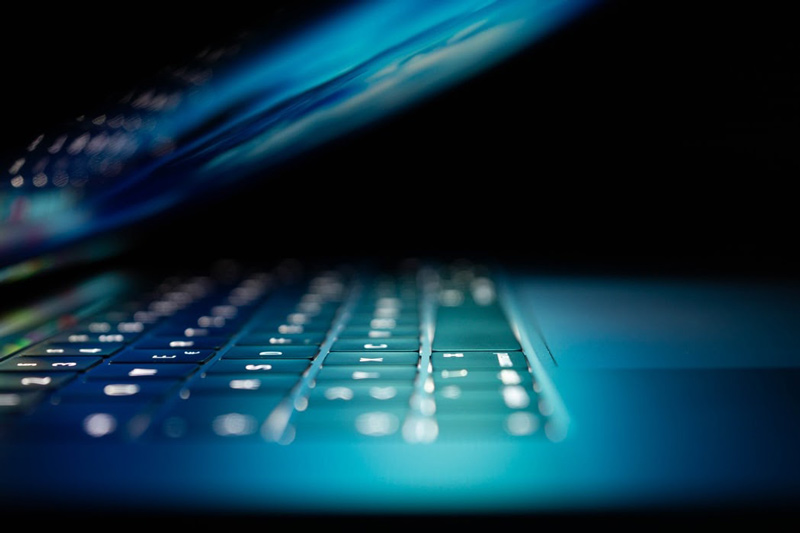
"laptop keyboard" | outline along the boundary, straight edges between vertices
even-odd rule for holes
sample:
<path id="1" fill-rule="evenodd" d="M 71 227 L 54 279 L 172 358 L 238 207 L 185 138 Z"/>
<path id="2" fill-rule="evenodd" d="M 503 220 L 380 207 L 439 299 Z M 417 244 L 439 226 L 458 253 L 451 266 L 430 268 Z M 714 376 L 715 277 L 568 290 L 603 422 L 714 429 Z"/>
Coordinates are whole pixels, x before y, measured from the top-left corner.
<path id="1" fill-rule="evenodd" d="M 345 267 L 319 270 L 290 261 L 265 271 L 245 271 L 234 265 L 217 268 L 212 275 L 177 277 L 162 280 L 144 298 L 119 304 L 0 361 L 0 436 L 4 441 L 19 442 L 66 439 L 177 442 L 196 440 L 292 443 L 312 439 L 352 439 L 378 441 L 432 442 L 453 439 L 540 439 L 545 436 L 551 412 L 505 310 L 494 278 L 484 266 L 463 262 L 427 266 L 411 260 L 388 269 Z"/>

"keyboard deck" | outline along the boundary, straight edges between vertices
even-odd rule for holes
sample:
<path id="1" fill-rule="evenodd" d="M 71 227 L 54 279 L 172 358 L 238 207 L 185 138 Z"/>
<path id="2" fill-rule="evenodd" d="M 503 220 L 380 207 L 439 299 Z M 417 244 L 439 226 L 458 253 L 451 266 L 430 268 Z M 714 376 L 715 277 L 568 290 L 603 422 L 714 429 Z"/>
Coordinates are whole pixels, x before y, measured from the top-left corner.
<path id="1" fill-rule="evenodd" d="M 164 278 L 142 297 L 120 303 L 0 360 L 0 439 L 11 442 L 81 440 L 183 442 L 197 440 L 290 443 L 312 439 L 336 439 L 425 443 L 458 439 L 546 439 L 552 411 L 506 309 L 495 279 L 486 266 L 465 262 L 434 266 L 411 261 L 385 269 L 344 266 L 316 270 L 290 261 L 262 271 L 244 270 L 231 264 L 206 275 Z"/>

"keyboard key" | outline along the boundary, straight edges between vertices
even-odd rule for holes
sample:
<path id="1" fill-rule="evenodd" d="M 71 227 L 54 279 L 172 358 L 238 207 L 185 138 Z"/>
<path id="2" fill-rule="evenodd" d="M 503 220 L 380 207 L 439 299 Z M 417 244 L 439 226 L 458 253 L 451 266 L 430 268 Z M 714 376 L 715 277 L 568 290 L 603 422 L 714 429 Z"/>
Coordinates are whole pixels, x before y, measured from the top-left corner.
<path id="1" fill-rule="evenodd" d="M 60 357 L 67 356 L 71 357 L 82 356 L 109 356 L 126 346 L 122 343 L 117 342 L 99 343 L 54 343 L 48 342 L 24 350 L 18 355 L 27 356 L 55 356 Z"/>
<path id="2" fill-rule="evenodd" d="M 518 385 L 487 388 L 463 388 L 456 385 L 448 385 L 436 389 L 435 396 L 438 413 L 462 412 L 467 414 L 481 412 L 504 412 L 509 410 L 532 409 L 538 412 L 537 404 L 538 400 L 536 393 L 531 389 Z"/>
<path id="3" fill-rule="evenodd" d="M 301 333 L 325 332 L 329 329 L 334 316 L 312 317 L 302 313 L 283 313 L 285 314 L 272 315 L 254 318 L 248 325 L 248 330 L 257 333 L 269 333 L 284 330 L 285 334 Z"/>
<path id="4" fill-rule="evenodd" d="M 508 440 L 524 439 L 528 438 L 545 439 L 544 426 L 541 416 L 529 411 L 519 411 L 503 413 L 485 412 L 472 412 L 468 413 L 441 413 L 437 412 L 436 419 L 438 430 L 437 440 L 446 442 L 451 441 L 461 441 L 465 439 Z"/>
<path id="5" fill-rule="evenodd" d="M 395 351 L 404 352 L 415 352 L 420 350 L 420 342 L 418 338 L 400 337 L 385 339 L 374 339 L 368 338 L 349 338 L 336 340 L 332 346 L 331 351 L 341 351 L 345 352 L 352 351 L 377 352 L 391 352 Z"/>
<path id="6" fill-rule="evenodd" d="M 200 327 L 196 325 L 178 325 L 166 324 L 155 328 L 151 331 L 150 336 L 159 338 L 164 337 L 175 339 L 191 340 L 200 337 L 207 337 L 228 338 L 239 331 L 239 329 L 230 325 L 217 327 Z"/>
<path id="7" fill-rule="evenodd" d="M 375 308 L 368 312 L 353 312 L 350 319 L 351 323 L 356 324 L 363 325 L 374 320 L 393 320 L 396 325 L 412 325 L 419 324 L 419 316 L 416 310 L 403 310 L 391 308 Z"/>
<path id="8" fill-rule="evenodd" d="M 60 442 L 68 441 L 129 440 L 137 437 L 147 426 L 148 418 L 143 415 L 145 407 L 141 402 L 105 402 L 101 405 L 94 402 L 82 402 L 78 401 L 52 405 L 44 403 L 30 414 L 18 419 L 14 429 L 14 436 L 27 440 L 54 440 Z M 68 457 L 49 457 L 49 461 L 69 460 Z"/>
<path id="9" fill-rule="evenodd" d="M 9 392 L 39 390 L 52 390 L 60 387 L 76 377 L 78 373 L 70 372 L 48 374 L 32 373 L 28 374 L 13 372 L 0 374 L 0 392 Z"/>
<path id="10" fill-rule="evenodd" d="M 330 352 L 324 359 L 323 365 L 371 365 L 375 366 L 394 365 L 410 365 L 414 366 L 418 364 L 420 356 L 417 352 L 387 352 L 378 354 L 363 352 Z"/>
<path id="11" fill-rule="evenodd" d="M 228 374 L 300 374 L 310 367 L 310 362 L 304 359 L 222 359 L 213 363 L 202 371 L 205 375 Z"/>
<path id="12" fill-rule="evenodd" d="M 168 349 L 153 349 L 149 350 L 143 349 L 128 349 L 119 353 L 111 359 L 112 363 L 201 363 L 206 361 L 211 358 L 214 354 L 213 350 L 197 349 L 182 350 Z"/>
<path id="13" fill-rule="evenodd" d="M 415 317 L 402 317 L 398 318 L 376 317 L 369 315 L 354 315 L 348 321 L 348 327 L 366 327 L 372 329 L 389 329 L 413 327 L 419 327 L 419 320 Z"/>
<path id="14" fill-rule="evenodd" d="M 319 351 L 318 347 L 314 346 L 265 346 L 237 346 L 229 349 L 223 353 L 222 359 L 261 359 L 265 358 L 272 359 L 310 359 L 317 355 Z"/>
<path id="15" fill-rule="evenodd" d="M 246 374 L 214 374 L 195 379 L 188 383 L 184 388 L 190 395 L 195 394 L 219 393 L 245 395 L 249 395 L 258 393 L 283 395 L 289 392 L 293 387 L 299 383 L 299 375 L 289 374 L 262 374 L 258 375 Z"/>
<path id="16" fill-rule="evenodd" d="M 345 407 L 340 407 L 334 416 L 326 409 L 308 409 L 297 414 L 292 420 L 296 440 L 301 441 L 307 438 L 314 439 L 322 437 L 327 438 L 359 439 L 396 441 L 402 438 L 401 432 L 402 424 L 408 410 L 403 404 L 360 405 L 352 404 Z"/>
<path id="17" fill-rule="evenodd" d="M 278 336 L 294 334 L 310 334 L 324 335 L 329 328 L 330 324 L 328 323 L 318 326 L 311 326 L 299 324 L 290 324 L 280 321 L 274 321 L 261 324 L 260 323 L 250 327 L 249 331 L 253 333 L 270 334 L 274 336 Z"/>
<path id="18" fill-rule="evenodd" d="M 57 397 L 63 400 L 75 399 L 84 401 L 90 399 L 103 400 L 105 405 L 109 400 L 121 401 L 145 399 L 146 400 L 164 396 L 173 391 L 178 387 L 181 381 L 176 379 L 163 380 L 146 381 L 91 381 L 85 382 L 75 381 L 60 389 L 56 393 Z"/>
<path id="19" fill-rule="evenodd" d="M 236 346 L 318 346 L 324 342 L 326 335 L 325 333 L 280 334 L 273 333 L 250 333 L 236 340 Z"/>
<path id="20" fill-rule="evenodd" d="M 0 362 L 0 371 L 5 372 L 73 372 L 86 370 L 104 360 L 100 357 L 36 357 L 17 355 Z"/>
<path id="21" fill-rule="evenodd" d="M 373 329 L 367 326 L 348 326 L 338 334 L 339 339 L 352 338 L 384 339 L 387 338 L 402 337 L 419 338 L 420 334 L 420 330 L 418 326 L 400 326 L 389 329 Z"/>
<path id="22" fill-rule="evenodd" d="M 460 305 L 448 306 L 440 306 L 436 314 L 436 325 L 432 349 L 436 351 L 458 352 L 463 351 L 519 351 L 521 348 L 500 306 L 496 304 L 483 306 L 469 303 L 464 303 Z"/>
<path id="23" fill-rule="evenodd" d="M 336 365 L 328 366 L 323 365 L 316 377 L 316 381 L 334 380 L 373 381 L 378 382 L 384 380 L 390 380 L 413 381 L 417 375 L 417 368 L 414 366 L 381 366 L 371 365 L 349 366 L 340 366 Z"/>
<path id="24" fill-rule="evenodd" d="M 473 369 L 458 368 L 454 369 L 445 369 L 432 372 L 431 376 L 437 387 L 452 384 L 461 386 L 476 387 L 497 386 L 498 384 L 517 385 L 527 386 L 533 383 L 533 377 L 529 372 L 512 369 L 503 369 L 498 371 L 485 369 Z"/>
<path id="25" fill-rule="evenodd" d="M 142 333 L 146 328 L 144 323 L 132 320 L 132 315 L 128 314 L 110 316 L 114 320 L 96 320 L 80 325 L 75 333 L 86 333 L 100 335 L 122 334 L 126 336 L 126 341 L 128 336 L 134 337 Z M 118 319 L 127 319 L 125 320 L 116 320 Z"/>
<path id="26" fill-rule="evenodd" d="M 190 395 L 188 399 L 177 401 L 171 405 L 154 421 L 147 435 L 160 440 L 189 441 L 197 439 L 255 440 L 263 443 L 260 433 L 261 426 L 271 411 L 281 403 L 285 396 L 281 394 L 270 395 L 262 393 L 255 395 L 248 395 L 244 398 L 240 395 L 215 394 L 205 395 Z"/>
<path id="27" fill-rule="evenodd" d="M 217 349 L 225 345 L 228 341 L 228 337 L 164 337 L 148 336 L 137 341 L 133 344 L 133 348 L 138 349 L 197 349 L 212 350 Z"/>
<path id="28" fill-rule="evenodd" d="M 130 343 L 138 337 L 138 334 L 126 333 L 122 333 L 111 331 L 104 333 L 97 333 L 90 331 L 80 330 L 76 331 L 63 333 L 50 338 L 48 342 L 57 344 L 72 343 L 119 343 L 123 344 Z"/>
<path id="29" fill-rule="evenodd" d="M 333 382 L 326 382 L 318 385 L 309 392 L 309 407 L 337 407 L 344 403 L 351 404 L 360 404 L 377 405 L 383 403 L 400 403 L 407 406 L 414 389 L 413 383 L 403 382 L 396 384 L 376 384 L 353 382 L 344 384 Z"/>
<path id="30" fill-rule="evenodd" d="M 382 316 L 386 317 L 391 316 L 407 315 L 408 317 L 417 316 L 418 300 L 414 299 L 405 299 L 386 297 L 367 296 L 359 301 L 351 311 L 354 316 Z"/>
<path id="31" fill-rule="evenodd" d="M 129 364 L 108 362 L 92 368 L 85 375 L 85 379 L 90 380 L 140 380 L 183 379 L 188 377 L 198 369 L 197 364 L 155 364 L 151 365 L 143 364 Z"/>
<path id="32" fill-rule="evenodd" d="M 0 393 L 0 417 L 7 415 L 13 415 L 25 413 L 41 402 L 45 398 L 45 393 L 41 391 L 4 391 Z"/>
<path id="33" fill-rule="evenodd" d="M 432 365 L 434 370 L 463 368 L 470 369 L 485 368 L 489 369 L 512 368 L 527 371 L 527 361 L 522 352 L 488 352 L 465 351 L 461 352 L 434 352 L 431 356 Z"/>

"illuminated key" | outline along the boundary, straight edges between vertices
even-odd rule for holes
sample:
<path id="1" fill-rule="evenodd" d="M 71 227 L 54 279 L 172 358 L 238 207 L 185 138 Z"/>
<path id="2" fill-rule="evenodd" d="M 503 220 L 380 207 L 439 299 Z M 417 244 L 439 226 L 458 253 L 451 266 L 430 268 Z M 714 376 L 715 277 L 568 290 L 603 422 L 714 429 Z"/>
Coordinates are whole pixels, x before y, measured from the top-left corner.
<path id="1" fill-rule="evenodd" d="M 418 352 L 393 352 L 377 353 L 355 352 L 331 352 L 326 357 L 324 361 L 324 365 L 376 365 L 380 366 L 405 365 L 417 365 L 420 359 Z"/>
<path id="2" fill-rule="evenodd" d="M 0 362 L 0 371 L 21 372 L 73 372 L 86 370 L 104 360 L 100 357 L 41 357 L 15 356 Z"/>

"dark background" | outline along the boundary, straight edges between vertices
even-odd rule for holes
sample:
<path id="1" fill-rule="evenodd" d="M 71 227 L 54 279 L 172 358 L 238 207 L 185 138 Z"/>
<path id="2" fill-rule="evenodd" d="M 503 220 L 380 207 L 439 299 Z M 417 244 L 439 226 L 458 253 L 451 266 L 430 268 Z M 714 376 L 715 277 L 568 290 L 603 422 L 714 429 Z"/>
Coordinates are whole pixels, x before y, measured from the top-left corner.
<path id="1" fill-rule="evenodd" d="M 441 253 L 502 256 L 555 269 L 563 268 L 795 276 L 798 264 L 794 258 L 796 198 L 793 185 L 798 176 L 798 39 L 787 2 L 679 2 L 611 0 L 514 59 L 399 116 L 310 153 L 221 200 L 196 200 L 190 215 L 157 219 L 143 229 L 148 257 L 174 258 L 178 241 L 181 255 L 243 255 L 254 258 L 289 255 Z M 2 31 L 4 77 L 0 118 L 4 124 L 3 147 L 23 145 L 51 123 L 67 120 L 213 41 L 224 40 L 256 20 L 277 15 L 278 27 L 290 28 L 310 9 L 305 3 L 262 4 L 259 12 L 236 2 L 190 12 L 167 9 L 157 4 L 137 4 L 104 13 L 77 6 L 51 8 L 29 3 Z M 239 238 L 225 237 L 218 227 L 238 229 Z M 333 2 L 316 2 L 313 8 L 328 8 Z"/>

